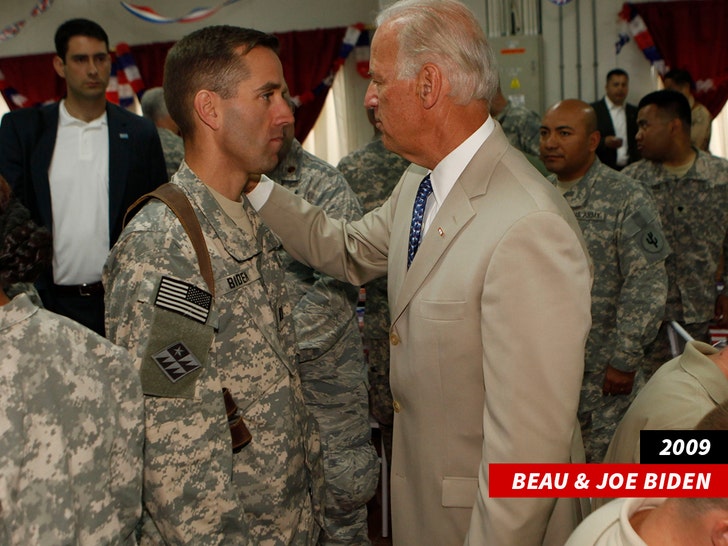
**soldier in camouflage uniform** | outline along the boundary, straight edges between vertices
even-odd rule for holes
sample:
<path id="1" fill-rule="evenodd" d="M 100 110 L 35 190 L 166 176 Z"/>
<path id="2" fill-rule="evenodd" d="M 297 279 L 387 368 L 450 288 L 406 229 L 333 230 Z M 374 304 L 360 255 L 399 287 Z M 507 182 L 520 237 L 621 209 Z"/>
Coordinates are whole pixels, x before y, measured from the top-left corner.
<path id="1" fill-rule="evenodd" d="M 168 179 L 170 179 L 178 169 L 184 157 L 184 144 L 182 139 L 178 134 L 179 129 L 174 121 L 169 114 L 164 100 L 163 87 L 154 87 L 144 92 L 141 100 L 141 104 L 143 115 L 151 120 L 155 124 L 160 140 L 165 160 Z"/>
<path id="2" fill-rule="evenodd" d="M 540 118 L 538 114 L 525 107 L 514 104 L 504 96 L 499 86 L 490 104 L 490 112 L 494 119 L 499 122 L 511 145 L 523 152 L 527 159 L 544 175 L 549 175 L 539 157 L 539 136 Z"/>
<path id="3" fill-rule="evenodd" d="M 47 544 L 108 545 L 136 545 L 134 532 L 141 510 L 143 417 L 140 385 L 129 354 L 78 323 L 39 308 L 24 292 L 8 299 L 9 287 L 33 282 L 41 271 L 50 265 L 51 234 L 30 222 L 30 213 L 16 201 L 10 201 L 8 184 L 0 177 L 0 358 L 0 544 L 21 546 Z"/>
<path id="4" fill-rule="evenodd" d="M 317 421 L 321 437 L 326 484 L 325 523 L 319 545 L 369 545 L 367 521 L 367 502 L 375 493 L 378 477 L 377 454 L 370 442 L 371 432 L 368 418 L 367 373 L 355 309 L 358 290 L 351 285 L 321 274 L 298 262 L 281 249 L 280 256 L 284 266 L 287 289 L 294 303 L 293 318 L 299 350 L 301 379 L 306 405 Z M 293 136 L 293 126 L 286 128 L 286 142 L 279 155 L 281 159 L 276 169 L 269 174 L 270 178 L 312 203 L 321 207 L 333 217 L 354 220 L 361 217 L 361 205 L 342 175 L 333 166 L 305 151 Z"/>
<path id="5" fill-rule="evenodd" d="M 721 256 L 726 250 L 728 227 L 728 161 L 708 154 L 693 147 L 690 141 L 691 116 L 688 100 L 678 91 L 664 90 L 646 95 L 639 103 L 637 143 L 644 159 L 625 168 L 624 174 L 640 181 L 651 191 L 657 204 L 667 239 L 674 253 L 665 261 L 668 277 L 668 296 L 660 332 L 648 351 L 650 374 L 673 356 L 667 334 L 670 321 L 676 321 L 694 338 L 700 341 L 709 341 L 708 327 L 714 316 L 724 327 L 728 325 L 728 298 L 725 291 L 721 295 L 717 294 L 715 279 Z M 685 345 L 680 337 L 676 352 L 681 353 Z"/>
<path id="6" fill-rule="evenodd" d="M 365 287 L 366 293 L 365 310 L 363 324 L 363 338 L 368 357 L 370 392 L 369 391 L 370 413 L 379 424 L 383 436 L 388 465 L 392 462 L 392 446 L 393 402 L 389 381 L 389 314 L 387 298 L 387 283 L 386 276 L 368 283 Z M 351 153 L 342 159 L 337 167 L 344 176 L 358 196 L 366 213 L 378 207 L 387 199 L 403 173 L 411 163 L 385 148 L 381 140 L 381 134 L 375 129 L 374 138 L 362 148 Z M 373 124 L 372 110 L 367 110 L 369 120 Z"/>
<path id="7" fill-rule="evenodd" d="M 179 41 L 169 52 L 165 67 L 165 99 L 186 141 L 186 158 L 171 181 L 189 199 L 204 236 L 214 276 L 214 288 L 207 287 L 191 241 L 177 217 L 165 204 L 155 200 L 146 204 L 124 231 L 106 263 L 104 278 L 107 294 L 107 330 L 111 339 L 130 349 L 140 369 L 146 412 L 142 544 L 311 545 L 318 539 L 323 480 L 318 433 L 305 408 L 297 365 L 291 303 L 285 288 L 277 239 L 258 219 L 241 192 L 250 175 L 274 168 L 286 125 L 293 123 L 275 37 L 253 30 L 222 26 L 202 28 Z M 253 438 L 249 444 L 234 452 L 222 388 L 228 389 Z"/>
<path id="8" fill-rule="evenodd" d="M 579 222 L 594 265 L 591 312 L 592 324 L 585 349 L 585 370 L 580 399 L 579 415 L 588 462 L 601 462 L 617 425 L 643 382 L 641 367 L 644 357 L 644 347 L 655 337 L 663 311 L 667 292 L 667 278 L 664 263 L 669 251 L 652 197 L 639 183 L 602 164 L 595 154 L 600 139 L 595 112 L 586 102 L 565 99 L 551 107 L 544 116 L 540 131 L 541 156 L 547 168 L 554 173 L 549 178 L 562 192 Z"/>

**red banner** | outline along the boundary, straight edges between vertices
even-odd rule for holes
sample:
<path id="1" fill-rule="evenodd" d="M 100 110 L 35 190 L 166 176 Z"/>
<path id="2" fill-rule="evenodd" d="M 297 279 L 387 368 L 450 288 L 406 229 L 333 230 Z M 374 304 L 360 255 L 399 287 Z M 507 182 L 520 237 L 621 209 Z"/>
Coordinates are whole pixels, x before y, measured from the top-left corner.
<path id="1" fill-rule="evenodd" d="M 728 497 L 728 465 L 674 464 L 489 464 L 489 497 L 609 497 Z"/>

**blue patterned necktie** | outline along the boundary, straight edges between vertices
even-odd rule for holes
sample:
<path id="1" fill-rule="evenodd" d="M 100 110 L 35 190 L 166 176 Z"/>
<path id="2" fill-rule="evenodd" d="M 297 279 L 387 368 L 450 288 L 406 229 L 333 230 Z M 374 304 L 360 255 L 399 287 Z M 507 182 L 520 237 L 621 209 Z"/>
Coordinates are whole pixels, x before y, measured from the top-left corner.
<path id="1" fill-rule="evenodd" d="M 426 204 L 429 196 L 433 191 L 429 173 L 422 181 L 419 186 L 417 194 L 414 203 L 410 232 L 408 250 L 407 268 L 409 268 L 419 247 L 422 235 L 423 219 Z"/>

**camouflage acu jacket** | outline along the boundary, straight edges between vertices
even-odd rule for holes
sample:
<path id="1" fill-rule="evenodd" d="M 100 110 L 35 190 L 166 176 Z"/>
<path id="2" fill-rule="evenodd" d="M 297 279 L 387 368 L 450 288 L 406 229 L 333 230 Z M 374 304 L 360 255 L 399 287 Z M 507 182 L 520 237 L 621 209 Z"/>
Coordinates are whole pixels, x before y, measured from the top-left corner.
<path id="1" fill-rule="evenodd" d="M 243 204 L 255 231 L 255 236 L 237 227 L 184 162 L 172 179 L 190 199 L 205 236 L 215 277 L 215 295 L 212 299 L 202 278 L 192 245 L 175 215 L 162 202 L 151 201 L 133 218 L 112 250 L 105 268 L 107 331 L 111 339 L 130 349 L 140 369 L 146 409 L 146 424 L 143 537 L 150 543 L 239 544 L 309 544 L 317 534 L 309 491 L 312 487 L 320 496 L 321 475 L 312 483 L 311 466 L 319 470 L 320 445 L 303 403 L 295 356 L 292 311 L 278 257 L 279 241 L 263 226 L 245 200 Z M 222 389 L 228 387 L 253 437 L 251 443 L 234 455 Z"/>

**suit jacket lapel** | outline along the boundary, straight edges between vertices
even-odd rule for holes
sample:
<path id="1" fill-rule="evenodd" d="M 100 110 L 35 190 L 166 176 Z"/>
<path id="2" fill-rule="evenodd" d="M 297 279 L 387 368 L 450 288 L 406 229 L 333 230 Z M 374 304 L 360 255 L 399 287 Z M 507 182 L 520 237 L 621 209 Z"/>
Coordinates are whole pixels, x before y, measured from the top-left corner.
<path id="1" fill-rule="evenodd" d="M 392 293 L 395 297 L 392 309 L 392 322 L 399 317 L 424 282 L 431 271 L 443 258 L 447 250 L 459 233 L 470 221 L 476 213 L 471 203 L 472 199 L 485 193 L 496 165 L 508 148 L 508 141 L 498 124 L 493 132 L 477 152 L 456 182 L 436 215 L 423 238 L 416 257 L 408 271 L 406 267 L 406 254 L 408 233 L 414 199 L 421 178 L 409 181 L 410 186 L 395 219 L 394 226 L 407 226 L 397 230 L 397 245 L 390 244 L 390 252 L 397 252 L 395 262 L 390 259 L 390 267 L 394 270 L 390 278 L 390 287 L 395 287 Z M 407 207 L 406 222 L 404 219 Z M 401 242 L 403 235 L 405 242 Z"/>
<path id="2" fill-rule="evenodd" d="M 52 213 L 50 189 L 48 172 L 53 155 L 58 127 L 59 103 L 55 103 L 49 107 L 42 109 L 40 115 L 41 125 L 39 129 L 38 140 L 30 163 L 31 177 L 39 212 L 45 226 L 52 230 Z"/>
<path id="3" fill-rule="evenodd" d="M 126 122 L 116 109 L 107 104 L 108 141 L 109 149 L 109 229 L 113 231 L 113 226 L 117 225 L 120 215 L 126 212 L 121 210 L 124 201 L 130 158 L 130 139 L 134 136 L 129 134 Z"/>

